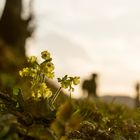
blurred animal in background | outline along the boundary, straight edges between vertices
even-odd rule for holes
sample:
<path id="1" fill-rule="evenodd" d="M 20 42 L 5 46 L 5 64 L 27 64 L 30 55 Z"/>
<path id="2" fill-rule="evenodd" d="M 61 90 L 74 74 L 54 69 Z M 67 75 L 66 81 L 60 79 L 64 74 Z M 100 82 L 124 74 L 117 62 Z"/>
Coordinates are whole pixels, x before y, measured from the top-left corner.
<path id="1" fill-rule="evenodd" d="M 91 76 L 91 78 L 83 81 L 82 85 L 82 89 L 85 95 L 86 94 L 88 95 L 88 99 L 89 98 L 93 97 L 91 98 L 96 97 L 97 97 L 97 79 L 98 75 L 95 73 L 94 72 Z"/>
<path id="2" fill-rule="evenodd" d="M 140 83 L 136 83 L 135 88 L 136 92 L 135 105 L 136 109 L 138 107 L 140 107 Z"/>

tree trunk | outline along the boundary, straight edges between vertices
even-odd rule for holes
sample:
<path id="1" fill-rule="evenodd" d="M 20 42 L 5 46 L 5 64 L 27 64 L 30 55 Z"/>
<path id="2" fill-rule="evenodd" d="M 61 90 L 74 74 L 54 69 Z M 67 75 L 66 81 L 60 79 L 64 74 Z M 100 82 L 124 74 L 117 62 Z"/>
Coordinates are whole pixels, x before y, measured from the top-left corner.
<path id="1" fill-rule="evenodd" d="M 22 19 L 21 15 L 22 13 L 22 0 L 6 0 L 6 3 L 4 8 L 3 13 L 0 20 L 0 87 L 12 87 L 16 80 L 13 80 L 11 79 L 15 78 L 16 79 L 16 76 L 20 66 L 23 66 L 26 57 L 25 48 L 25 43 L 27 38 L 31 36 L 32 31 L 29 28 L 29 24 L 32 18 L 32 14 L 31 13 L 27 19 Z M 9 84 L 10 82 L 10 86 Z"/>

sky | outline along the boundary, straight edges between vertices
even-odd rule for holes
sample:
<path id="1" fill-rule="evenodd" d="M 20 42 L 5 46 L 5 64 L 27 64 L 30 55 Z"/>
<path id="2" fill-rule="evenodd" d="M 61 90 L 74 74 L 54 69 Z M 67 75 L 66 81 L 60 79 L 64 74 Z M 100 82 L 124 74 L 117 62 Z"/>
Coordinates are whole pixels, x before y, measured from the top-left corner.
<path id="1" fill-rule="evenodd" d="M 40 52 L 44 50 L 48 50 L 51 52 L 56 69 L 55 71 L 57 77 L 62 76 L 66 74 L 71 75 L 77 75 L 81 77 L 81 84 L 84 79 L 89 78 L 91 73 L 95 72 L 99 74 L 98 81 L 99 86 L 98 91 L 100 96 L 108 94 L 113 95 L 124 95 L 134 97 L 135 93 L 134 86 L 137 81 L 140 81 L 140 36 L 140 7 L 139 9 L 140 1 L 138 0 L 96 0 L 38 0 L 34 0 L 33 9 L 34 7 L 35 17 L 36 29 L 34 33 L 33 38 L 28 40 L 27 45 L 27 55 L 35 55 L 40 56 Z M 80 96 L 80 86 L 76 88 L 76 96 Z M 26 2 L 29 0 L 25 0 Z"/>

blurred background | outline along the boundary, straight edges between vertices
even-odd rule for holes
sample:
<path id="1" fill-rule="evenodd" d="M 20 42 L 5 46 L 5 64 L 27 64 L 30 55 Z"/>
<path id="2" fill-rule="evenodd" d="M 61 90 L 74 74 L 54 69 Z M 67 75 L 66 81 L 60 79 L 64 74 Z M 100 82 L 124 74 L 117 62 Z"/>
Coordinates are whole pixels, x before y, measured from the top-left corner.
<path id="1" fill-rule="evenodd" d="M 40 60 L 40 52 L 44 50 L 48 50 L 51 52 L 56 69 L 55 68 L 56 77 L 60 77 L 66 74 L 74 76 L 76 75 L 81 77 L 81 83 L 82 85 L 83 80 L 90 78 L 92 73 L 98 73 L 98 95 L 101 96 L 107 95 L 118 96 L 126 96 L 135 97 L 135 84 L 140 81 L 140 40 L 140 8 L 139 10 L 140 1 L 136 0 L 97 0 L 49 0 L 32 0 L 32 5 L 29 0 L 22 0 L 23 7 L 22 12 L 22 19 L 28 19 L 30 14 L 32 13 L 33 20 L 30 22 L 30 26 L 34 26 L 34 30 L 31 37 L 26 39 L 25 43 L 26 49 L 25 51 L 26 55 L 36 55 Z M 81 85 L 78 86 L 75 90 L 74 97 L 81 97 L 82 93 Z M 5 0 L 1 0 L 0 5 L 0 15 L 2 15 L 4 7 Z M 15 2 L 18 0 L 11 0 L 11 2 Z M 21 54 L 23 52 L 20 50 Z"/>

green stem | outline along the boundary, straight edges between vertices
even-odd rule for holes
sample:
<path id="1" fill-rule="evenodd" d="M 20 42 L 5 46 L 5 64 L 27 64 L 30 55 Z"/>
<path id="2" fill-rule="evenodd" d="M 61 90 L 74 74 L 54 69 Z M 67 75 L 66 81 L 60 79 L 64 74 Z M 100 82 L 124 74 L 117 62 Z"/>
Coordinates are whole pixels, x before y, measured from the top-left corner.
<path id="1" fill-rule="evenodd" d="M 71 100 L 71 90 L 70 92 L 70 102 Z"/>
<path id="2" fill-rule="evenodd" d="M 58 96 L 61 90 L 61 86 L 56 92 L 53 98 L 52 99 L 51 103 L 54 104 L 54 103 Z"/>

